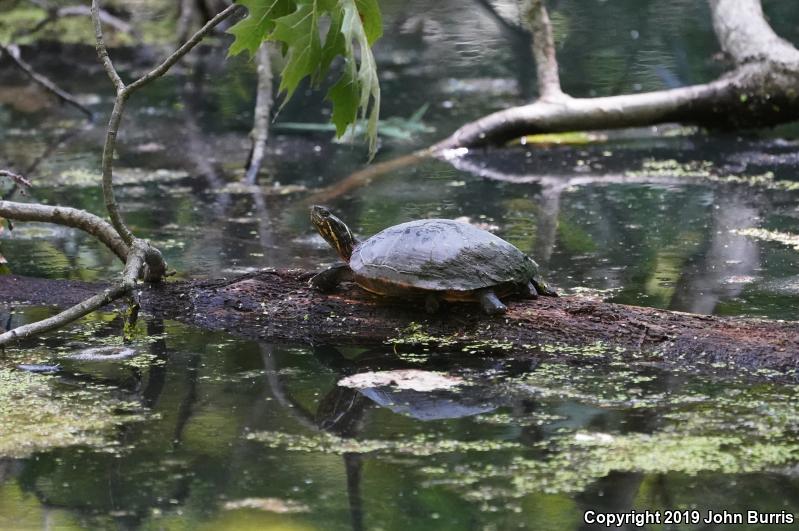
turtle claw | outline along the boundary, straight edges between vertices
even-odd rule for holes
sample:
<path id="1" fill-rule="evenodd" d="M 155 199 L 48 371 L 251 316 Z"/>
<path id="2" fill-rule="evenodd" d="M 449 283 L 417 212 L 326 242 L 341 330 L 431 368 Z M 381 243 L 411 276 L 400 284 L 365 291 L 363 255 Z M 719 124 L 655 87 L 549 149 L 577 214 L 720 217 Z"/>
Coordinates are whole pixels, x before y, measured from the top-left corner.
<path id="1" fill-rule="evenodd" d="M 479 299 L 482 307 L 485 313 L 492 316 L 495 315 L 504 314 L 507 310 L 507 306 L 502 303 L 495 293 L 491 290 L 487 290 L 480 292 Z"/>

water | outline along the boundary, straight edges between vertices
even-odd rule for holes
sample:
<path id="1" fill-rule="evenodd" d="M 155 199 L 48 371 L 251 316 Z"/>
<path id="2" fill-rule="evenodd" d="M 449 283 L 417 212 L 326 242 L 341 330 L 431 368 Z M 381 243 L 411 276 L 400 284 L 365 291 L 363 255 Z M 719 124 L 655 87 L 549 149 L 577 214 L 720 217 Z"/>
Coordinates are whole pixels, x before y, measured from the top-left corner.
<path id="1" fill-rule="evenodd" d="M 582 363 L 562 364 L 548 351 L 507 358 L 458 352 L 432 356 L 424 352 L 261 344 L 143 316 L 129 360 L 94 362 L 69 358 L 87 348 L 118 344 L 120 316 L 105 312 L 7 353 L 0 365 L 0 416 L 6 423 L 0 446 L 9 457 L 0 459 L 0 528 L 244 529 L 248 528 L 335 529 L 582 529 L 584 511 L 669 510 L 798 511 L 795 386 L 661 371 L 642 363 L 600 365 L 589 348 Z M 335 255 L 309 225 L 306 200 L 316 194 L 361 236 L 419 217 L 464 217 L 486 226 L 536 258 L 551 282 L 565 292 L 592 290 L 610 301 L 710 314 L 796 319 L 797 251 L 788 245 L 731 232 L 756 228 L 797 233 L 795 132 L 790 128 L 743 137 L 675 131 L 663 136 L 640 130 L 575 145 L 519 146 L 502 152 L 476 153 L 455 162 L 427 161 L 394 171 L 337 196 L 327 188 L 363 165 L 365 147 L 331 144 L 328 134 L 272 134 L 270 158 L 257 190 L 230 186 L 246 158 L 254 71 L 244 58 L 223 62 L 224 49 L 207 48 L 183 68 L 132 99 L 122 132 L 117 193 L 134 232 L 155 241 L 182 278 L 221 276 L 263 267 L 317 268 L 335 262 Z M 535 85 L 524 68 L 525 43 L 499 27 L 477 3 L 443 2 L 416 10 L 390 1 L 384 6 L 387 34 L 378 49 L 386 116 L 407 117 L 427 102 L 426 123 L 438 130 L 405 142 L 383 138 L 379 162 L 438 140 L 469 119 L 525 100 Z M 575 96 L 603 95 L 706 81 L 721 71 L 704 3 L 691 2 L 560 2 L 554 13 L 564 87 Z M 0 162 L 32 177 L 31 199 L 103 212 L 96 181 L 102 126 L 68 136 L 81 118 L 53 104 L 9 70 L 0 73 Z M 101 246 L 72 230 L 18 223 L 0 242 L 12 272 L 38 277 L 101 280 L 116 274 L 119 266 Z M 109 104 L 109 86 L 87 47 L 25 49 L 29 59 L 100 110 Z M 387 386 L 348 387 L 337 384 L 350 375 L 388 371 L 389 378 L 433 373 L 443 388 L 424 392 Z M 299 90 L 277 121 L 326 121 L 320 94 Z M 48 315 L 53 309 L 4 306 L 0 320 L 18 325 Z M 60 364 L 58 375 L 31 375 L 21 384 L 9 369 L 22 362 Z M 794 38 L 787 3 L 765 2 L 781 34 Z M 37 447 L 8 450 L 15 434 L 37 441 Z M 120 66 L 134 71 L 139 59 L 120 51 Z M 70 422 L 85 427 L 91 438 L 67 432 Z"/>

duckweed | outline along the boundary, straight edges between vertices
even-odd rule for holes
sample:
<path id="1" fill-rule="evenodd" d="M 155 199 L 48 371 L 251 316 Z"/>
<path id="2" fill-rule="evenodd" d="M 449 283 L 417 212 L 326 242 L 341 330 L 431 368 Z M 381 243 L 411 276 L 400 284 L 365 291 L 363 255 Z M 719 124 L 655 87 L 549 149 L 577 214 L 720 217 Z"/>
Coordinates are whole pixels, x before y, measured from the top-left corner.
<path id="1" fill-rule="evenodd" d="M 59 447 L 74 445 L 87 445 L 112 451 L 117 444 L 109 437 L 111 429 L 124 423 L 144 419 L 137 404 L 114 399 L 111 395 L 111 388 L 97 385 L 83 386 L 79 389 L 62 389 L 55 385 L 56 379 L 50 376 L 0 368 L 0 426 L 4 426 L 0 434 L 0 457 L 22 458 L 34 452 Z"/>
<path id="2" fill-rule="evenodd" d="M 280 448 L 291 451 L 333 454 L 381 452 L 422 456 L 445 453 L 464 452 L 482 452 L 522 448 L 518 443 L 491 440 L 467 441 L 434 438 L 430 436 L 419 435 L 405 439 L 389 440 L 361 440 L 341 437 L 325 432 L 312 435 L 303 435 L 269 431 L 250 433 L 246 438 L 260 442 L 271 448 Z"/>

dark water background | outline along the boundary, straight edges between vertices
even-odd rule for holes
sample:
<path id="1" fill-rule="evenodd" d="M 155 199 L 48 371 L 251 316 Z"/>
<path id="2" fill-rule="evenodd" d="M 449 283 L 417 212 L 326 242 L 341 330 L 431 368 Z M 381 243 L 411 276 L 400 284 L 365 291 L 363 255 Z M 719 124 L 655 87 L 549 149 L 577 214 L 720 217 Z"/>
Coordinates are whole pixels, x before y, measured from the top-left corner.
<path id="1" fill-rule="evenodd" d="M 584 510 L 670 509 L 795 511 L 799 505 L 794 449 L 797 393 L 793 386 L 669 373 L 643 366 L 585 364 L 568 367 L 537 356 L 505 360 L 464 352 L 432 357 L 361 349 L 266 345 L 144 318 L 135 347 L 149 358 L 145 365 L 63 361 L 70 352 L 115 341 L 119 316 L 100 313 L 79 325 L 12 352 L 21 359 L 61 361 L 70 372 L 113 387 L 116 399 L 136 402 L 148 416 L 108 435 L 117 446 L 73 447 L 39 452 L 28 458 L 0 460 L 0 528 L 239 529 L 579 529 Z M 738 135 L 671 130 L 666 135 L 643 129 L 577 145 L 520 146 L 499 152 L 473 153 L 455 163 L 429 161 L 393 172 L 326 202 L 362 236 L 419 217 L 469 218 L 490 228 L 537 259 L 551 282 L 565 292 L 589 289 L 612 301 L 710 314 L 796 319 L 799 272 L 796 248 L 730 232 L 754 228 L 799 233 L 799 191 L 789 190 L 796 177 L 796 129 L 787 127 Z M 254 82 L 253 66 L 244 57 L 225 61 L 225 46 L 204 47 L 171 75 L 132 98 L 120 140 L 118 197 L 134 232 L 155 242 L 181 277 L 215 277 L 263 267 L 319 268 L 336 258 L 309 225 L 305 199 L 364 165 L 365 146 L 333 144 L 329 134 L 272 133 L 269 161 L 256 189 L 233 185 L 247 155 Z M 441 139 L 467 120 L 532 98 L 534 85 L 526 37 L 498 23 L 479 2 L 385 2 L 385 36 L 377 47 L 385 117 L 406 117 L 428 103 L 423 121 L 437 130 L 404 142 L 383 138 L 378 162 Z M 571 1 L 552 3 L 563 85 L 574 96 L 605 95 L 666 88 L 710 80 L 723 70 L 704 2 Z M 71 134 L 81 117 L 47 99 L 3 62 L 0 77 L 0 166 L 25 171 L 35 183 L 31 199 L 103 212 L 97 178 L 103 126 Z M 108 279 L 119 270 L 109 252 L 74 230 L 20 223 L 1 234 L 0 247 L 14 273 L 47 278 Z M 49 43 L 22 50 L 28 60 L 103 113 L 110 107 L 110 87 L 90 47 Z M 338 379 L 364 370 L 429 369 L 463 379 L 469 385 L 430 393 L 374 388 L 359 391 L 336 385 Z M 325 122 L 329 111 L 319 92 L 300 90 L 276 122 Z M 772 23 L 782 35 L 798 43 L 797 10 L 787 2 L 764 2 Z M 225 503 L 248 498 L 275 498 L 300 504 L 298 513 L 225 508 Z M 145 53 L 115 49 L 119 66 L 131 75 L 152 62 Z M 16 325 L 49 313 L 51 309 L 4 307 L 1 316 Z M 761 451 L 790 456 L 782 459 L 743 455 L 754 444 Z M 55 377 L 48 381 L 56 389 L 84 382 Z M 280 432 L 266 443 L 247 437 L 258 432 Z M 775 181 L 751 182 L 768 171 Z M 614 439 L 614 453 L 602 450 Z M 513 2 L 503 13 L 513 18 Z"/>

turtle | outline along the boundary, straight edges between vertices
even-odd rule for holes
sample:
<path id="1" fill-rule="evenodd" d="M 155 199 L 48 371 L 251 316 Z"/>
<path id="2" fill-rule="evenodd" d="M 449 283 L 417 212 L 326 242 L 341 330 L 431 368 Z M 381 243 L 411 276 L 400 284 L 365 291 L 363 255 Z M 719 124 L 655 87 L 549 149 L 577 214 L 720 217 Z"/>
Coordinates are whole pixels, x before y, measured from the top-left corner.
<path id="1" fill-rule="evenodd" d="M 309 282 L 311 287 L 322 292 L 330 292 L 341 282 L 350 280 L 369 292 L 383 296 L 424 301 L 426 310 L 431 313 L 438 311 L 441 301 L 478 301 L 487 315 L 506 313 L 507 308 L 499 298 L 514 295 L 536 298 L 540 295 L 557 296 L 540 275 L 538 265 L 515 246 L 491 233 L 468 223 L 446 219 L 422 219 L 391 226 L 363 241 L 357 240 L 345 223 L 323 206 L 315 205 L 311 207 L 311 221 L 320 234 L 336 251 L 343 261 L 315 275 Z"/>

